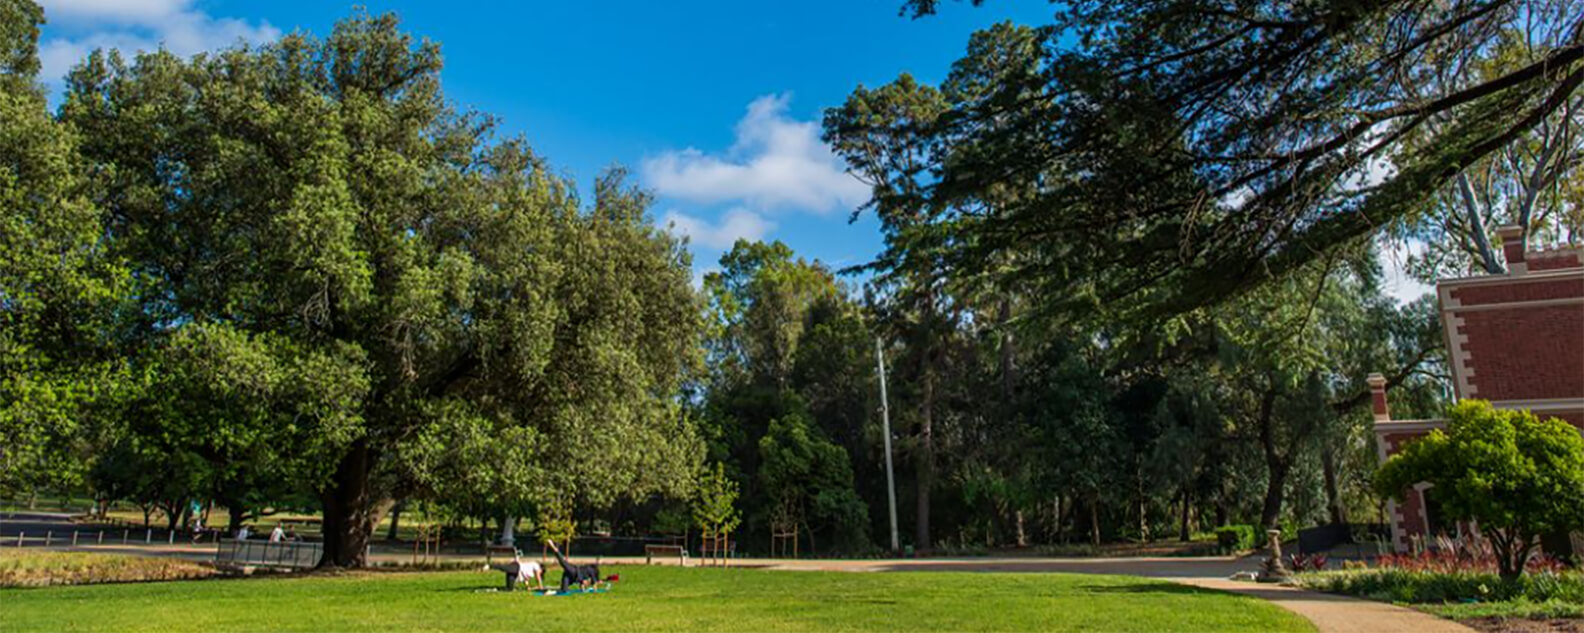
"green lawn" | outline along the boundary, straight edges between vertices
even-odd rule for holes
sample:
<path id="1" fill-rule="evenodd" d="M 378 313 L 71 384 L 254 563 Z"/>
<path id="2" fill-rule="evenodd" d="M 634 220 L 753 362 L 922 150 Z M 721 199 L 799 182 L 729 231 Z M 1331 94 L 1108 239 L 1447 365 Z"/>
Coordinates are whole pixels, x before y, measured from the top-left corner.
<path id="1" fill-rule="evenodd" d="M 694 631 L 1048 630 L 1053 631 L 1313 631 L 1308 621 L 1260 600 L 1139 578 L 1065 574 L 891 573 L 788 572 L 745 569 L 683 569 L 672 567 L 612 567 L 622 578 L 612 593 L 555 597 L 479 592 L 499 584 L 500 574 L 476 572 L 418 573 L 367 573 L 301 578 L 262 578 L 0 590 L 0 631 L 205 631 L 262 630 L 313 631 L 601 631 L 605 630 Z"/>

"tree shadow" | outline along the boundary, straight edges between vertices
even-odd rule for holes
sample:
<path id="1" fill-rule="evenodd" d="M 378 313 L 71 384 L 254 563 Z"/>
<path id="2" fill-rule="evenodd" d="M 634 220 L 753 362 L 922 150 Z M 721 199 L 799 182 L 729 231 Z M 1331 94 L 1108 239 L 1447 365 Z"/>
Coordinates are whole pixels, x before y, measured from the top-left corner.
<path id="1" fill-rule="evenodd" d="M 1121 585 L 1080 585 L 1079 589 L 1088 592 L 1104 594 L 1173 594 L 1184 595 L 1229 593 L 1224 591 L 1169 582 L 1150 582 L 1152 583 Z"/>

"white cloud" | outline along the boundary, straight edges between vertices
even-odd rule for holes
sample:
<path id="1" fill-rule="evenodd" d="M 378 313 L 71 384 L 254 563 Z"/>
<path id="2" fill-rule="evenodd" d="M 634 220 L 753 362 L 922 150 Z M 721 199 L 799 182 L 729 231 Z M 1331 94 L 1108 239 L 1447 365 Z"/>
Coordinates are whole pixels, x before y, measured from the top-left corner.
<path id="1" fill-rule="evenodd" d="M 734 208 L 725 213 L 718 224 L 713 225 L 706 220 L 675 211 L 669 211 L 663 217 L 660 223 L 676 234 L 688 236 L 692 244 L 718 249 L 729 249 L 739 238 L 753 241 L 758 240 L 775 227 L 774 223 L 753 212 L 743 208 Z"/>
<path id="2" fill-rule="evenodd" d="M 756 209 L 790 208 L 822 213 L 838 210 L 851 210 L 866 201 L 870 189 L 845 172 L 843 163 L 819 137 L 818 122 L 794 120 L 787 115 L 789 95 L 768 95 L 754 100 L 736 126 L 736 143 L 724 154 L 712 155 L 693 148 L 667 152 L 643 161 L 640 172 L 646 184 L 664 197 L 704 204 L 732 203 Z"/>
<path id="3" fill-rule="evenodd" d="M 184 56 L 233 45 L 241 41 L 256 43 L 277 39 L 282 33 L 270 23 L 211 16 L 193 6 L 193 0 L 42 0 L 48 22 L 39 52 L 42 68 L 41 79 L 47 84 L 57 87 L 66 72 L 95 48 L 118 49 L 128 55 L 140 50 L 153 50 L 162 46 L 173 53 Z"/>

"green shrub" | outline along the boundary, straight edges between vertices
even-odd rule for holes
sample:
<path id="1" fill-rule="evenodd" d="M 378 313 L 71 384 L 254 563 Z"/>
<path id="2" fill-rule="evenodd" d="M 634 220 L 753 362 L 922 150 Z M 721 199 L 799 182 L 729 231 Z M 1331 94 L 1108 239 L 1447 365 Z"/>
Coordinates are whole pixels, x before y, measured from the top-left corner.
<path id="1" fill-rule="evenodd" d="M 1478 602 L 1502 602 L 1520 600 L 1535 603 L 1554 601 L 1584 605 L 1584 572 L 1539 572 L 1508 579 L 1491 572 L 1432 572 L 1397 569 L 1371 569 L 1365 570 L 1331 571 L 1301 574 L 1297 578 L 1299 584 L 1307 588 L 1325 592 L 1350 595 L 1381 601 L 1422 604 Z"/>
<path id="2" fill-rule="evenodd" d="M 1221 552 L 1226 553 L 1254 549 L 1257 545 L 1257 532 L 1253 526 L 1244 524 L 1238 524 L 1216 528 L 1215 533 L 1218 548 Z"/>

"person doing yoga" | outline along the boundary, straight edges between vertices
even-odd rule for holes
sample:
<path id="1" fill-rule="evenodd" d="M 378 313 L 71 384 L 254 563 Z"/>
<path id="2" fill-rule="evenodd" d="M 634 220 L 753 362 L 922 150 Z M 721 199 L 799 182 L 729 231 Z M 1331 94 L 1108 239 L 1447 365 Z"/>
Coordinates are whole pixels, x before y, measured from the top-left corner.
<path id="1" fill-rule="evenodd" d="M 554 541 L 547 541 L 548 545 L 561 567 L 563 572 L 561 577 L 560 592 L 565 593 L 568 588 L 574 584 L 584 589 L 591 588 L 600 582 L 599 566 L 595 564 L 589 565 L 574 565 L 570 564 L 559 549 Z"/>
<path id="2" fill-rule="evenodd" d="M 539 563 L 532 561 L 523 561 L 518 553 L 514 551 L 512 563 L 489 565 L 485 565 L 484 569 L 504 572 L 508 577 L 507 587 L 509 591 L 515 584 L 521 584 L 526 587 L 529 579 L 533 579 L 539 589 L 543 589 L 543 569 Z"/>

